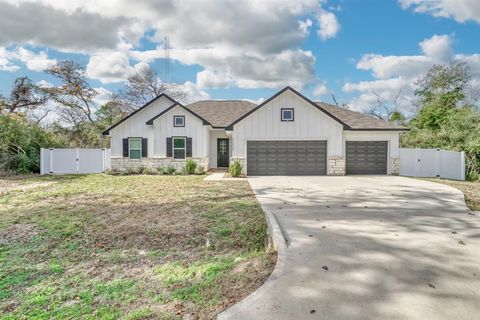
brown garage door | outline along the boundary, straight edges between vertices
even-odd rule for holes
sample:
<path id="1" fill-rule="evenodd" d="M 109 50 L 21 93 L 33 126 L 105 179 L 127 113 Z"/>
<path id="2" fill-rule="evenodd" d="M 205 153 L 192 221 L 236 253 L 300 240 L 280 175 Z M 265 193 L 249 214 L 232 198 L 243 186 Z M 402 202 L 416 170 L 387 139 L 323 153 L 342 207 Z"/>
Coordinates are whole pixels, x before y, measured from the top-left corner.
<path id="1" fill-rule="evenodd" d="M 327 141 L 247 141 L 247 175 L 325 175 L 327 164 Z"/>
<path id="2" fill-rule="evenodd" d="M 346 141 L 346 174 L 387 174 L 387 159 L 388 141 Z"/>

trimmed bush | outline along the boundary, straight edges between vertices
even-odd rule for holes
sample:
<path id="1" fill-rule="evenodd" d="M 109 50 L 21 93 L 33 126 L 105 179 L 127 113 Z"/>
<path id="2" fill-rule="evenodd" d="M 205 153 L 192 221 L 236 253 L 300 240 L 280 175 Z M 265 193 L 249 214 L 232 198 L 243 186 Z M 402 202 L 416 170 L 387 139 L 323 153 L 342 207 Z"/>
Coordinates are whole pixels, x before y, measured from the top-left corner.
<path id="1" fill-rule="evenodd" d="M 188 160 L 187 160 L 183 168 L 183 172 L 190 175 L 195 173 L 197 167 L 197 163 L 194 160 L 190 159 Z"/>
<path id="2" fill-rule="evenodd" d="M 230 175 L 233 177 L 239 177 L 241 174 L 243 167 L 239 161 L 235 161 L 230 165 L 229 169 Z"/>

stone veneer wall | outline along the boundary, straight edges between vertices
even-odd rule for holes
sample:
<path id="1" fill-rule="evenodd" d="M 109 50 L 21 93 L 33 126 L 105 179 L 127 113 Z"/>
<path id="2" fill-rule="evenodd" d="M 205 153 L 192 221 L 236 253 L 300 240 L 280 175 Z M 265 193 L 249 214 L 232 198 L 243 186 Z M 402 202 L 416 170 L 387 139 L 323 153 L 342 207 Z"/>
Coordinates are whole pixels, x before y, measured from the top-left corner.
<path id="1" fill-rule="evenodd" d="M 328 160 L 327 167 L 327 175 L 331 175 L 342 176 L 346 174 L 346 165 L 345 158 L 340 156 L 329 156 L 327 162 Z"/>
<path id="2" fill-rule="evenodd" d="M 390 157 L 390 175 L 399 175 L 400 165 L 400 158 L 396 157 L 392 157 L 391 159 Z"/>
<path id="3" fill-rule="evenodd" d="M 133 160 L 126 157 L 116 158 L 111 157 L 111 167 L 113 170 L 117 170 L 136 169 L 142 166 L 149 168 L 168 167 L 174 167 L 178 170 L 182 169 L 188 159 L 192 159 L 196 161 L 199 166 L 203 166 L 206 171 L 208 168 L 208 158 L 188 158 L 184 160 L 173 160 L 173 158 L 144 158 L 137 160 Z"/>

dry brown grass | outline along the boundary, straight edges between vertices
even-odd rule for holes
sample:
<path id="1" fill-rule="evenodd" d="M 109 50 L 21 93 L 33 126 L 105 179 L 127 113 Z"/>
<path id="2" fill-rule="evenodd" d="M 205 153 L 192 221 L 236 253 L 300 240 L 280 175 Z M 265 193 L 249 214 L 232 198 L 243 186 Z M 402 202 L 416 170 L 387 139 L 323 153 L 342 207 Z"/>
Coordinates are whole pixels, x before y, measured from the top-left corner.
<path id="1" fill-rule="evenodd" d="M 53 318 L 76 318 L 89 315 L 93 318 L 172 318 L 184 316 L 205 319 L 212 318 L 221 310 L 241 299 L 261 285 L 273 269 L 275 255 L 264 250 L 267 237 L 264 215 L 246 181 L 206 182 L 200 176 L 124 176 L 91 175 L 63 177 L 36 177 L 15 182 L 0 182 L 9 186 L 0 197 L 0 232 L 4 244 L 0 249 L 0 310 L 13 319 L 34 317 Z M 12 237 L 19 229 L 22 237 Z"/>
<path id="2" fill-rule="evenodd" d="M 464 193 L 466 203 L 469 208 L 474 211 L 480 211 L 480 182 L 460 181 L 456 180 L 440 179 L 424 179 L 434 182 L 448 185 L 458 189 Z"/>

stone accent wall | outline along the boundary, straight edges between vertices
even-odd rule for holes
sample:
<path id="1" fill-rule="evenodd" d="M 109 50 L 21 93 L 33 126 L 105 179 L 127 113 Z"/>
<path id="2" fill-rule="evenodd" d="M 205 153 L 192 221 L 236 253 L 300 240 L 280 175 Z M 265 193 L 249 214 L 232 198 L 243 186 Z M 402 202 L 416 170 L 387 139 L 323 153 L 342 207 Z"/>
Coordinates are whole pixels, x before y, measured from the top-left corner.
<path id="1" fill-rule="evenodd" d="M 332 157 L 328 157 L 327 170 L 327 175 L 338 176 L 342 176 L 346 174 L 346 167 L 345 158 L 340 156 L 330 156 Z"/>
<path id="2" fill-rule="evenodd" d="M 178 170 L 182 169 L 188 159 L 192 159 L 196 161 L 199 166 L 203 166 L 206 171 L 208 168 L 208 158 L 188 158 L 184 160 L 173 160 L 173 158 L 144 158 L 137 160 L 133 160 L 126 157 L 117 158 L 111 157 L 111 168 L 114 170 L 118 170 L 122 171 L 128 169 L 137 169 L 142 166 L 144 166 L 148 168 L 169 167 L 169 166 L 174 167 Z"/>
<path id="3" fill-rule="evenodd" d="M 392 157 L 391 159 L 390 157 L 390 174 L 393 175 L 399 175 L 400 165 L 400 158 L 396 157 Z"/>
<path id="4" fill-rule="evenodd" d="M 247 167 L 246 160 L 245 158 L 239 158 L 234 157 L 230 158 L 230 164 L 231 164 L 235 161 L 239 161 L 241 163 L 242 167 L 242 174 L 246 174 Z"/>

